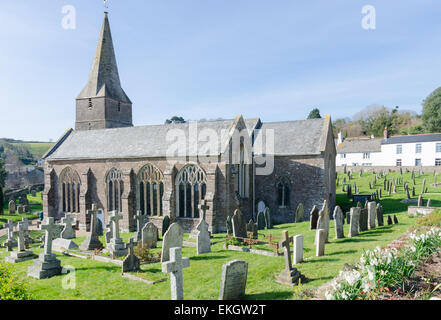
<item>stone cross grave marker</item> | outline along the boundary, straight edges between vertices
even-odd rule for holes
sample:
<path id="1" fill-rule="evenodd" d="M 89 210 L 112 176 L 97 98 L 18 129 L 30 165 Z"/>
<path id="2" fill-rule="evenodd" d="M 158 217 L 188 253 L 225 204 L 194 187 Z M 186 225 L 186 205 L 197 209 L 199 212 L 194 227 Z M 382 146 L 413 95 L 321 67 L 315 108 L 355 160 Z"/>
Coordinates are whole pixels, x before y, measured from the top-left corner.
<path id="1" fill-rule="evenodd" d="M 163 238 L 162 247 L 161 258 L 161 262 L 165 262 L 169 261 L 170 257 L 170 249 L 173 248 L 178 247 L 182 247 L 183 241 L 183 231 L 179 224 L 177 223 L 172 223 L 165 234 Z"/>
<path id="2" fill-rule="evenodd" d="M 125 272 L 134 272 L 140 270 L 140 259 L 135 255 L 134 251 L 135 241 L 134 243 L 134 238 L 130 238 L 130 240 L 128 244 L 127 245 L 128 254 L 123 261 L 122 270 L 123 274 Z"/>
<path id="3" fill-rule="evenodd" d="M 208 210 L 211 208 L 208 205 L 206 200 L 202 200 L 202 203 L 198 205 L 199 213 L 200 213 L 200 217 L 204 220 L 206 219 L 206 210 Z"/>
<path id="4" fill-rule="evenodd" d="M 3 245 L 7 248 L 7 251 L 12 251 L 13 247 L 17 245 L 17 240 L 14 239 L 14 227 L 15 225 L 12 220 L 8 220 L 8 222 L 6 225 L 8 229 L 7 232 L 7 239 L 4 243 Z"/>
<path id="5" fill-rule="evenodd" d="M 81 244 L 80 249 L 83 250 L 90 250 L 101 249 L 104 247 L 103 246 L 99 239 L 97 231 L 97 216 L 96 216 L 98 212 L 96 204 L 92 204 L 92 209 L 87 211 L 87 214 L 90 215 L 90 230 L 87 234 L 86 240 Z"/>
<path id="6" fill-rule="evenodd" d="M 110 216 L 109 220 L 113 225 L 113 230 L 112 237 L 109 244 L 106 249 L 110 252 L 112 256 L 117 257 L 121 257 L 127 255 L 127 249 L 125 245 L 120 236 L 119 229 L 119 221 L 123 219 L 123 216 L 117 211 L 113 211 Z"/>
<path id="7" fill-rule="evenodd" d="M 289 237 L 288 231 L 284 230 L 282 233 L 282 240 L 279 244 L 279 246 L 283 247 L 285 260 L 285 268 L 281 272 L 277 280 L 275 280 L 279 283 L 292 286 L 298 284 L 300 279 L 305 278 L 301 274 L 297 269 L 292 267 L 291 257 L 290 244 L 293 240 L 293 237 Z"/>
<path id="8" fill-rule="evenodd" d="M 5 261 L 11 263 L 16 263 L 28 260 L 33 259 L 34 255 L 32 251 L 26 251 L 25 246 L 25 227 L 23 222 L 19 222 L 18 225 L 18 248 L 16 252 L 12 252 L 10 256 L 6 257 L 5 256 Z"/>
<path id="9" fill-rule="evenodd" d="M 137 227 L 136 231 L 134 235 L 136 242 L 139 242 L 141 239 L 142 241 L 142 230 L 144 226 L 144 215 L 142 215 L 142 211 L 138 210 L 136 215 L 134 216 L 136 223 Z"/>
<path id="10" fill-rule="evenodd" d="M 248 263 L 246 261 L 238 260 L 233 260 L 228 262 L 222 266 L 222 272 L 221 279 L 219 296 L 219 300 L 237 300 L 242 298 L 245 294 L 247 278 L 248 267 Z"/>
<path id="11" fill-rule="evenodd" d="M 67 213 L 65 217 L 65 218 L 62 219 L 62 225 L 64 225 L 64 227 L 60 235 L 62 239 L 73 239 L 76 237 L 76 233 L 75 230 L 72 225 L 75 223 L 76 223 L 76 219 L 72 217 L 73 216 L 69 213 Z"/>
<path id="12" fill-rule="evenodd" d="M 171 300 L 183 300 L 183 269 L 190 266 L 190 262 L 189 258 L 182 258 L 182 247 L 174 247 L 170 249 L 170 260 L 162 263 L 162 272 L 167 273 L 171 273 L 170 277 L 171 291 Z"/>

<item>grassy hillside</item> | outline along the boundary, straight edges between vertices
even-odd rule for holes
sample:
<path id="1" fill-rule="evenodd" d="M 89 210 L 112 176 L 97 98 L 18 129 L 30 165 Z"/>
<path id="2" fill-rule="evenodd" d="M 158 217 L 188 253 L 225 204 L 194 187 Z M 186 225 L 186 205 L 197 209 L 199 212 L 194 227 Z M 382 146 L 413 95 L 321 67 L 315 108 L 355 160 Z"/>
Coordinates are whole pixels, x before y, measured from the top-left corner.
<path id="1" fill-rule="evenodd" d="M 29 150 L 29 152 L 35 157 L 33 158 L 39 159 L 52 147 L 54 143 L 50 142 L 32 142 L 26 143 L 13 143 L 13 145 L 20 146 Z"/>

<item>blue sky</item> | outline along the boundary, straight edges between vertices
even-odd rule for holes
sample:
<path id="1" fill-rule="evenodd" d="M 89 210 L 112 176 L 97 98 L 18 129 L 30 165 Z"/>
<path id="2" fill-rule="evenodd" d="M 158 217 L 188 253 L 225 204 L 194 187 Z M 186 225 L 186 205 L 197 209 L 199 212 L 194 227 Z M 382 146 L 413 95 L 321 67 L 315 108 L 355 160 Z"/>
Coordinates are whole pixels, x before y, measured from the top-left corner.
<path id="1" fill-rule="evenodd" d="M 421 112 L 421 102 L 430 92 L 441 86 L 441 2 L 436 0 L 409 1 L 405 0 L 314 0 L 306 1 L 284 0 L 125 0 L 109 0 L 109 16 L 122 85 L 133 103 L 134 125 L 160 124 L 175 114 L 190 120 L 224 118 L 234 118 L 238 113 L 248 117 L 259 117 L 264 121 L 275 121 L 305 119 L 312 108 L 318 107 L 322 114 L 331 114 L 333 119 L 351 116 L 367 105 L 378 104 Z M 0 137 L 42 141 L 55 140 L 67 129 L 75 125 L 75 98 L 86 83 L 102 23 L 104 9 L 102 0 L 0 0 L 0 118 Z M 373 5 L 376 9 L 376 30 L 364 30 L 361 26 L 363 5 Z M 62 7 L 71 4 L 76 8 L 76 30 L 62 29 Z"/>

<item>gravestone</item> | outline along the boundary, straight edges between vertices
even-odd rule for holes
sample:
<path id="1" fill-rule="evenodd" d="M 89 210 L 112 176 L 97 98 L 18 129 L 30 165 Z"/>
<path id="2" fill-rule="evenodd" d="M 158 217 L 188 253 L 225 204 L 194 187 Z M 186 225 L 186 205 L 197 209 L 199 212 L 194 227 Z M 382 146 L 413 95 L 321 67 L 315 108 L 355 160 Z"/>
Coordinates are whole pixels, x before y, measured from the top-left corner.
<path id="1" fill-rule="evenodd" d="M 388 225 L 392 225 L 393 223 L 392 219 L 390 215 L 388 215 L 388 217 L 387 221 Z"/>
<path id="2" fill-rule="evenodd" d="M 18 242 L 14 238 L 14 228 L 15 224 L 12 220 L 8 220 L 8 222 L 6 225 L 7 229 L 8 227 L 7 235 L 7 239 L 3 244 L 7 249 L 7 251 L 12 251 L 13 247 L 17 246 Z"/>
<path id="3" fill-rule="evenodd" d="M 302 203 L 300 203 L 297 208 L 296 211 L 295 221 L 296 223 L 301 222 L 303 222 L 304 218 L 304 207 Z"/>
<path id="4" fill-rule="evenodd" d="M 381 204 L 378 204 L 376 208 L 377 212 L 377 222 L 378 226 L 384 226 L 383 212 L 383 208 L 382 208 Z"/>
<path id="5" fill-rule="evenodd" d="M 10 256 L 5 257 L 5 261 L 11 263 L 16 263 L 33 259 L 35 254 L 31 251 L 27 251 L 25 248 L 25 234 L 23 222 L 19 222 L 18 225 L 18 247 L 17 251 L 13 251 Z"/>
<path id="6" fill-rule="evenodd" d="M 368 208 L 368 227 L 369 229 L 373 229 L 376 228 L 376 223 L 375 221 L 377 217 L 377 206 L 376 202 L 369 202 L 368 205 L 367 210 Z"/>
<path id="7" fill-rule="evenodd" d="M 74 250 L 79 249 L 78 245 L 70 239 L 56 238 L 58 239 L 53 240 L 52 247 L 53 251 L 62 252 L 66 250 Z"/>
<path id="8" fill-rule="evenodd" d="M 367 231 L 368 229 L 368 209 L 366 208 L 361 208 L 360 213 L 359 228 L 359 232 Z"/>
<path id="9" fill-rule="evenodd" d="M 303 260 L 303 242 L 304 238 L 303 235 L 295 235 L 293 241 L 294 251 L 293 256 L 294 260 L 293 262 L 294 264 L 298 264 L 302 262 Z"/>
<path id="10" fill-rule="evenodd" d="M 182 247 L 174 247 L 170 249 L 169 255 L 171 260 L 162 263 L 162 272 L 167 273 L 171 273 L 170 277 L 171 291 L 171 300 L 183 300 L 183 269 L 190 266 L 190 262 L 189 258 L 182 258 Z"/>
<path id="11" fill-rule="evenodd" d="M 320 229 L 325 230 L 325 242 L 328 243 L 329 241 L 329 230 L 330 220 L 329 213 L 329 209 L 327 205 L 327 201 L 325 200 L 323 204 L 323 206 L 319 213 L 319 217 L 317 223 L 317 229 Z"/>
<path id="12" fill-rule="evenodd" d="M 98 212 L 96 204 L 92 204 L 92 210 L 88 210 L 87 213 L 90 217 L 90 230 L 87 234 L 85 241 L 81 244 L 80 249 L 83 250 L 92 250 L 99 249 L 99 250 L 103 248 L 103 246 L 99 239 L 97 232 L 97 218 L 96 216 Z"/>
<path id="13" fill-rule="evenodd" d="M 248 268 L 248 264 L 246 261 L 238 260 L 233 260 L 228 262 L 222 266 L 222 272 L 221 279 L 219 296 L 219 300 L 238 300 L 242 298 L 245 294 L 247 278 Z"/>
<path id="14" fill-rule="evenodd" d="M 142 240 L 142 232 L 144 225 L 144 216 L 143 216 L 141 211 L 139 209 L 134 217 L 137 226 L 136 231 L 134 235 L 136 242 L 138 242 Z"/>
<path id="15" fill-rule="evenodd" d="M 106 250 L 110 253 L 112 257 L 119 257 L 126 256 L 127 254 L 127 250 L 126 246 L 122 240 L 120 236 L 119 229 L 119 221 L 123 219 L 123 216 L 117 211 L 113 211 L 110 216 L 109 220 L 113 225 L 113 231 L 112 236 L 110 240 L 110 243 L 106 246 Z"/>
<path id="16" fill-rule="evenodd" d="M 278 245 L 283 248 L 284 252 L 285 262 L 285 269 L 282 270 L 277 280 L 275 280 L 279 283 L 292 286 L 297 285 L 300 281 L 304 280 L 304 276 L 295 268 L 292 267 L 291 257 L 290 244 L 293 238 L 288 236 L 288 231 L 282 231 L 282 240 Z"/>
<path id="17" fill-rule="evenodd" d="M 316 234 L 316 257 L 323 256 L 325 252 L 326 230 L 321 229 L 317 229 Z"/>
<path id="18" fill-rule="evenodd" d="M 248 237 L 252 238 L 253 239 L 257 239 L 258 237 L 258 228 L 257 224 L 252 221 L 254 220 L 250 220 L 248 224 L 247 225 L 247 231 Z"/>
<path id="19" fill-rule="evenodd" d="M 272 219 L 270 211 L 271 210 L 267 207 L 264 212 L 266 227 L 267 229 L 271 229 L 273 228 Z"/>
<path id="20" fill-rule="evenodd" d="M 232 224 L 232 220 L 231 216 L 228 216 L 226 220 L 226 225 L 227 233 L 228 235 L 232 235 L 233 233 Z"/>
<path id="21" fill-rule="evenodd" d="M 19 205 L 18 204 L 17 209 L 18 214 L 23 214 L 24 212 L 24 206 L 23 205 Z"/>
<path id="22" fill-rule="evenodd" d="M 319 210 L 317 206 L 315 205 L 314 205 L 310 213 L 310 230 L 313 230 L 317 229 L 317 224 L 319 216 Z"/>
<path id="23" fill-rule="evenodd" d="M 430 207 L 431 205 L 431 199 L 429 198 L 427 202 L 427 207 Z"/>
<path id="24" fill-rule="evenodd" d="M 31 212 L 30 207 L 29 205 L 24 205 L 23 208 L 24 213 L 30 213 Z"/>
<path id="25" fill-rule="evenodd" d="M 247 237 L 246 230 L 246 224 L 245 219 L 242 213 L 239 209 L 236 209 L 234 213 L 232 218 L 233 234 L 234 237 L 245 238 Z"/>
<path id="26" fill-rule="evenodd" d="M 196 228 L 198 232 L 197 233 L 197 255 L 203 254 L 206 253 L 211 252 L 211 247 L 210 238 L 209 227 L 208 223 L 203 219 L 205 218 L 201 218 L 199 223 Z"/>
<path id="27" fill-rule="evenodd" d="M 162 236 L 164 236 L 170 226 L 170 217 L 168 216 L 164 216 L 162 223 L 162 231 L 161 229 Z"/>
<path id="28" fill-rule="evenodd" d="M 182 247 L 183 241 L 183 233 L 182 229 L 178 223 L 174 223 L 172 224 L 171 224 L 167 231 L 164 235 L 162 244 L 162 248 L 161 261 L 162 263 L 166 262 L 170 260 L 170 250 L 171 248 Z"/>
<path id="29" fill-rule="evenodd" d="M 110 222 L 107 226 L 105 235 L 106 243 L 107 244 L 109 244 L 112 237 L 113 231 L 113 224 L 111 223 Z"/>
<path id="30" fill-rule="evenodd" d="M 15 200 L 11 200 L 10 202 L 9 200 L 8 206 L 9 214 L 15 214 L 16 210 L 16 204 Z"/>
<path id="31" fill-rule="evenodd" d="M 96 222 L 97 226 L 96 227 L 97 231 L 97 235 L 100 236 L 102 236 L 104 231 L 104 227 L 103 223 L 101 219 L 97 219 Z"/>
<path id="32" fill-rule="evenodd" d="M 31 196 L 34 197 L 36 197 L 36 191 L 34 190 L 31 191 Z"/>
<path id="33" fill-rule="evenodd" d="M 122 268 L 122 272 L 135 272 L 140 270 L 140 260 L 134 253 L 134 247 L 135 243 L 134 242 L 134 238 L 130 238 L 130 240 L 128 244 L 127 245 L 128 254 L 123 261 Z"/>
<path id="34" fill-rule="evenodd" d="M 75 230 L 72 225 L 76 223 L 76 219 L 71 216 L 71 214 L 67 213 L 66 214 L 65 218 L 63 218 L 61 222 L 64 227 L 60 235 L 61 238 L 66 239 L 72 239 L 76 238 L 76 234 Z"/>
<path id="35" fill-rule="evenodd" d="M 420 207 L 421 207 L 425 204 L 423 204 L 423 200 L 422 195 L 419 195 L 418 200 L 417 206 Z"/>
<path id="36" fill-rule="evenodd" d="M 158 233 L 158 229 L 152 222 L 148 222 L 143 228 L 141 234 L 142 234 L 141 241 L 142 247 L 152 248 L 156 248 L 157 246 Z"/>
<path id="37" fill-rule="evenodd" d="M 361 208 L 357 207 L 353 208 L 351 208 L 350 213 L 350 224 L 348 237 L 353 237 L 358 235 L 359 233 L 359 222 L 360 218 Z"/>
<path id="38" fill-rule="evenodd" d="M 257 222 L 258 230 L 264 230 L 265 228 L 266 223 L 265 222 L 265 217 L 263 212 L 258 212 L 257 217 Z"/>
<path id="39" fill-rule="evenodd" d="M 55 234 L 58 230 L 57 226 L 54 223 L 54 218 L 49 216 L 47 223 L 41 226 L 41 230 L 45 230 L 45 237 L 44 252 L 40 254 L 38 259 L 34 260 L 34 264 L 28 268 L 28 275 L 37 279 L 42 279 L 49 278 L 53 276 L 61 274 L 62 269 L 60 260 L 56 259 L 56 255 L 52 251 L 52 242 Z"/>
<path id="40" fill-rule="evenodd" d="M 398 224 L 399 223 L 396 215 L 395 214 L 393 220 L 394 218 L 394 224 Z"/>
<path id="41" fill-rule="evenodd" d="M 346 212 L 346 223 L 349 224 L 350 224 L 350 215 L 351 217 L 350 212 Z"/>
<path id="42" fill-rule="evenodd" d="M 340 207 L 338 206 L 336 206 L 334 210 L 334 215 L 333 213 L 334 219 L 335 235 L 335 239 L 339 239 L 344 238 L 344 229 L 343 231 L 344 220 L 343 213 Z"/>

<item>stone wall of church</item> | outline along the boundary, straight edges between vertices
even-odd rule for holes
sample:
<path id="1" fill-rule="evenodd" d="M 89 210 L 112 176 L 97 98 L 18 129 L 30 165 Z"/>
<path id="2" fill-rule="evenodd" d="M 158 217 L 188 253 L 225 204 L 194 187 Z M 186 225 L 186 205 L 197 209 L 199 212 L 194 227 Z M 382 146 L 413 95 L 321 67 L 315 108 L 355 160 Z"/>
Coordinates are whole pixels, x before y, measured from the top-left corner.
<path id="1" fill-rule="evenodd" d="M 256 176 L 255 180 L 256 190 L 256 203 L 263 201 L 269 207 L 274 223 L 294 223 L 296 207 L 301 203 L 305 206 L 305 213 L 307 216 L 315 204 L 321 208 L 328 192 L 325 182 L 325 173 L 326 171 L 323 156 L 302 157 L 288 156 L 277 156 L 274 160 L 274 170 L 271 175 L 261 176 Z M 290 205 L 285 208 L 279 207 L 277 193 L 277 184 L 282 177 L 286 177 L 290 183 Z"/>

